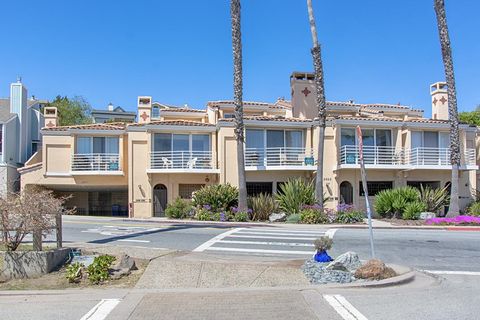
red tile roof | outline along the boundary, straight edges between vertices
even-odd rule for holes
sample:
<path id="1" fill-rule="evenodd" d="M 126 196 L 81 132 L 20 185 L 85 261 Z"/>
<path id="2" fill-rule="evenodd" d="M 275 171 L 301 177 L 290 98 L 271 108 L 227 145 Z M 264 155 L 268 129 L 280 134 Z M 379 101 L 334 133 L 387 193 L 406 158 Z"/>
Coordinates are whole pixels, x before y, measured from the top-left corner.
<path id="1" fill-rule="evenodd" d="M 165 120 L 161 121 L 152 121 L 148 123 L 139 123 L 129 124 L 128 126 L 136 127 L 140 126 L 151 125 L 163 125 L 168 126 L 172 125 L 177 126 L 204 126 L 210 127 L 215 126 L 214 124 L 198 122 L 199 121 L 179 120 Z"/>
<path id="2" fill-rule="evenodd" d="M 80 130 L 124 130 L 127 124 L 123 123 L 115 122 L 117 123 L 98 123 L 94 124 L 76 125 L 67 126 L 45 127 L 41 129 L 44 131 L 57 131 Z"/>
<path id="3" fill-rule="evenodd" d="M 166 109 L 161 109 L 160 113 L 161 112 L 184 112 L 201 113 L 205 113 L 205 110 L 194 109 L 186 108 L 164 108 Z"/>
<path id="4" fill-rule="evenodd" d="M 259 121 L 274 121 L 291 122 L 295 122 L 304 123 L 313 122 L 313 120 L 309 119 L 289 118 L 270 116 L 244 116 L 244 120 Z M 225 119 L 219 119 L 220 122 L 232 122 L 236 119 L 232 118 L 229 118 Z"/>

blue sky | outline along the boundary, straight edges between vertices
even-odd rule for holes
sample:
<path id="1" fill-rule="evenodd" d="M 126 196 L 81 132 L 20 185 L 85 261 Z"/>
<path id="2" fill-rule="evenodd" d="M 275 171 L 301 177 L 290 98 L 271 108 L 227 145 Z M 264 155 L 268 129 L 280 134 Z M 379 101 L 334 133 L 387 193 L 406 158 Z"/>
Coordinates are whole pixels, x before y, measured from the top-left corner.
<path id="1" fill-rule="evenodd" d="M 31 94 L 52 100 L 56 95 L 82 95 L 96 108 L 105 108 L 109 102 L 134 110 L 137 95 L 151 95 L 154 99 L 165 103 L 202 108 L 208 100 L 232 98 L 232 64 L 229 9 L 229 0 L 136 1 L 90 0 L 75 1 L 55 0 L 21 0 L 1 2 L 0 96 L 8 97 L 8 84 L 21 75 Z M 314 0 L 319 36 L 323 51 L 327 99 L 335 101 L 352 99 L 361 103 L 401 103 L 425 109 L 430 116 L 429 84 L 444 79 L 432 0 L 405 0 L 401 1 L 359 0 L 332 1 Z M 292 71 L 312 70 L 311 45 L 305 0 L 242 0 L 244 59 L 244 100 L 272 101 L 281 96 L 290 98 L 289 77 Z M 480 0 L 446 0 L 448 20 L 453 47 L 459 105 L 460 110 L 470 110 L 480 103 L 479 20 Z"/>

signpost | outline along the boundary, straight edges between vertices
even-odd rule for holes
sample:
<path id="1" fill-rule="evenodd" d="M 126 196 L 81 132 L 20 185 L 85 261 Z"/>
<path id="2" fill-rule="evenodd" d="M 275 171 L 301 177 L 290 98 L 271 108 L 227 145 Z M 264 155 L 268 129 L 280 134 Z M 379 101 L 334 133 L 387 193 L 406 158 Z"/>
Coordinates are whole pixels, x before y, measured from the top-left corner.
<path id="1" fill-rule="evenodd" d="M 372 222 L 370 205 L 368 195 L 367 179 L 366 174 L 363 156 L 363 143 L 362 132 L 360 126 L 357 126 L 356 131 L 357 131 L 357 135 L 359 151 L 359 155 L 361 175 L 362 183 L 366 205 L 366 209 L 367 213 L 370 238 L 371 254 L 373 259 L 375 257 L 375 253 L 374 249 L 373 236 Z"/>

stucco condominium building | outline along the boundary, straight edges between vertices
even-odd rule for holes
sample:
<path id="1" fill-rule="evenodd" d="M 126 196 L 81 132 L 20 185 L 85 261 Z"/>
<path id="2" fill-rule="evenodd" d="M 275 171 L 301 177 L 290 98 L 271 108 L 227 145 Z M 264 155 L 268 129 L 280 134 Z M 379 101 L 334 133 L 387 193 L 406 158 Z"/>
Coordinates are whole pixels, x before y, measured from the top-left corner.
<path id="1" fill-rule="evenodd" d="M 27 97 L 27 89 L 19 78 L 18 81 L 10 84 L 10 97 L 6 98 L 0 98 L 0 196 L 4 196 L 9 193 L 18 191 L 20 183 L 20 177 L 17 171 L 37 150 L 41 145 L 41 139 L 40 128 L 44 126 L 43 116 L 40 110 L 48 101 L 43 100 L 39 100 L 34 97 Z"/>
<path id="2" fill-rule="evenodd" d="M 24 188 L 39 185 L 55 190 L 58 194 L 73 194 L 68 206 L 77 208 L 79 214 L 102 215 L 129 215 L 133 217 L 163 216 L 166 205 L 178 197 L 189 199 L 194 191 L 205 185 L 224 183 L 237 184 L 236 145 L 234 131 L 234 105 L 232 101 L 210 101 L 204 110 L 167 106 L 154 102 L 150 96 L 140 96 L 138 100 L 137 123 L 106 123 L 63 127 L 55 125 L 56 111 L 45 108 L 46 123 L 53 124 L 43 129 L 43 146 L 20 171 Z M 423 111 L 400 105 L 380 104 L 359 104 L 352 101 L 327 103 L 328 117 L 325 141 L 324 184 L 330 208 L 342 202 L 351 203 L 360 208 L 364 207 L 364 197 L 361 183 L 358 148 L 355 129 L 358 124 L 363 130 L 364 155 L 367 171 L 369 192 L 373 200 L 376 193 L 384 189 L 408 185 L 417 186 L 423 184 L 441 188 L 450 182 L 448 99 L 445 84 L 437 83 L 431 86 L 432 109 L 433 119 L 423 118 Z M 317 159 L 318 130 L 315 120 L 317 109 L 314 98 L 315 92 L 312 74 L 295 72 L 291 77 L 291 101 L 280 99 L 273 103 L 244 102 L 246 134 L 245 161 L 248 193 L 252 195 L 262 192 L 275 193 L 286 180 L 293 177 L 314 178 Z M 462 208 L 473 199 L 473 191 L 476 187 L 476 127 L 460 125 L 460 136 L 462 157 L 460 171 L 460 195 Z"/>

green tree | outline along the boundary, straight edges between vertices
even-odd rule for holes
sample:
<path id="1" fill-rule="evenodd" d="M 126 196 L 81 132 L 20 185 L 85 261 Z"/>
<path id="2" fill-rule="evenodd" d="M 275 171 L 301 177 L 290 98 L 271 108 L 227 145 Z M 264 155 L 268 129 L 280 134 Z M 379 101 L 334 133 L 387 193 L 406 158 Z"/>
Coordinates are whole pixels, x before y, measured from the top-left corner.
<path id="1" fill-rule="evenodd" d="M 69 98 L 66 96 L 63 97 L 59 95 L 53 101 L 48 104 L 49 107 L 56 107 L 58 111 L 59 120 L 57 125 L 64 126 L 72 125 L 87 124 L 92 123 L 91 112 L 92 108 L 88 102 L 84 98 L 80 96 L 76 96 L 72 98 Z"/>
<path id="2" fill-rule="evenodd" d="M 237 149 L 238 182 L 239 193 L 238 202 L 238 209 L 241 211 L 247 211 L 247 197 L 244 154 L 244 133 L 243 110 L 243 84 L 242 61 L 241 23 L 241 11 L 240 0 L 231 0 L 231 11 L 233 58 L 234 62 L 234 94 L 235 116 L 235 132 Z"/>
<path id="3" fill-rule="evenodd" d="M 459 121 L 463 123 L 466 123 L 470 125 L 480 126 L 480 105 L 478 105 L 475 110 L 476 111 L 467 112 L 463 112 L 459 113 Z"/>
<path id="4" fill-rule="evenodd" d="M 319 206 L 323 209 L 323 199 L 324 195 L 323 188 L 323 170 L 324 140 L 326 124 L 326 102 L 324 88 L 324 80 L 323 67 L 321 55 L 321 48 L 318 39 L 313 9 L 311 0 L 307 0 L 307 6 L 311 33 L 313 45 L 313 47 L 311 51 L 313 60 L 315 76 L 316 100 L 318 111 L 319 138 L 318 145 L 316 181 L 316 200 Z"/>
<path id="5" fill-rule="evenodd" d="M 461 156 L 460 155 L 460 151 L 458 115 L 455 82 L 452 52 L 451 48 L 445 9 L 444 0 L 434 0 L 434 8 L 436 15 L 443 63 L 448 93 L 448 103 L 450 127 L 450 158 L 452 166 L 451 191 L 449 210 L 447 215 L 450 217 L 459 215 L 459 169 Z"/>

